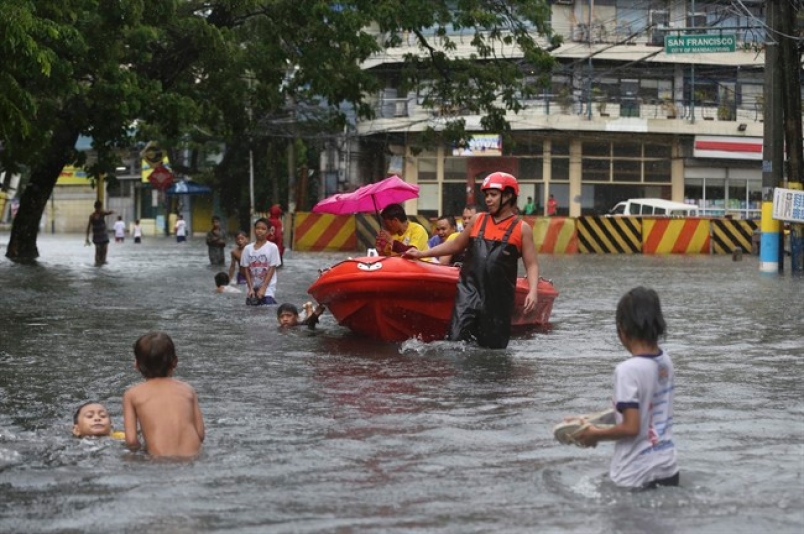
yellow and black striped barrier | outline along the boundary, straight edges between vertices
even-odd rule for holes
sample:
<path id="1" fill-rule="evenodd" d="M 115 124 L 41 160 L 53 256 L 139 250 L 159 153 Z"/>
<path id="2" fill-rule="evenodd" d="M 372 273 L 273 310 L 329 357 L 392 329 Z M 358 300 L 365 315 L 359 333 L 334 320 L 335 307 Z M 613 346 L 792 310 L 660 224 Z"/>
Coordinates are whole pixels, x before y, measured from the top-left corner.
<path id="1" fill-rule="evenodd" d="M 355 216 L 342 216 L 297 212 L 294 217 L 293 250 L 306 251 L 355 251 L 356 247 Z"/>
<path id="2" fill-rule="evenodd" d="M 561 254 L 573 254 L 578 252 L 578 244 L 575 219 L 567 217 L 544 217 L 532 218 L 528 217 L 529 221 L 533 229 L 534 242 L 538 253 Z"/>
<path id="3" fill-rule="evenodd" d="M 357 235 L 356 244 L 358 251 L 364 251 L 375 246 L 375 240 L 380 228 L 380 224 L 376 214 L 356 214 L 355 219 L 356 231 Z"/>
<path id="4" fill-rule="evenodd" d="M 757 222 L 752 220 L 743 220 L 713 219 L 711 222 L 711 254 L 731 254 L 736 249 L 740 249 L 746 253 L 752 253 L 752 237 L 754 232 L 757 228 Z"/>
<path id="5" fill-rule="evenodd" d="M 655 218 L 643 218 L 643 245 L 642 250 L 643 254 L 707 254 L 710 250 L 709 220 L 700 218 L 672 218 L 659 217 Z"/>
<path id="6" fill-rule="evenodd" d="M 578 218 L 576 222 L 576 230 L 579 253 L 602 253 L 607 254 L 642 253 L 642 223 L 639 217 L 612 217 L 584 216 Z"/>

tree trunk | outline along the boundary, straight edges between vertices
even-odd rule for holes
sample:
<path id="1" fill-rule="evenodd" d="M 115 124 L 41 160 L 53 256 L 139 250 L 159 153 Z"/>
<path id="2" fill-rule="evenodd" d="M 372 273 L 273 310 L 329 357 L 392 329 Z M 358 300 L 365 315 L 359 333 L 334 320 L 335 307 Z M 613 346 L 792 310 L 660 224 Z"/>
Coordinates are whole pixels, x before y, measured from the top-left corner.
<path id="1" fill-rule="evenodd" d="M 70 127 L 61 125 L 54 131 L 48 149 L 44 151 L 44 157 L 37 166 L 33 168 L 27 185 L 21 195 L 19 209 L 13 221 L 6 257 L 17 263 L 32 263 L 38 258 L 37 237 L 40 221 L 48 200 L 64 166 L 74 160 L 75 145 L 80 132 Z"/>

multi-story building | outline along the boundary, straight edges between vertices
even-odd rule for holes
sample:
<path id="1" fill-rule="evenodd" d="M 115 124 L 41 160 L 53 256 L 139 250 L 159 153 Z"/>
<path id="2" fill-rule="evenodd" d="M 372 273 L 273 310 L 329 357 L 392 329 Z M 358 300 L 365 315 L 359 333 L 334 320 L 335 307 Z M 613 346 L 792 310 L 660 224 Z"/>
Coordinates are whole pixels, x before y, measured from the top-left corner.
<path id="1" fill-rule="evenodd" d="M 514 144 L 500 148 L 500 136 L 481 131 L 479 118 L 446 106 L 436 110 L 422 108 L 420 94 L 399 94 L 394 84 L 394 69 L 401 67 L 401 57 L 415 45 L 389 50 L 364 66 L 387 74 L 386 89 L 375 96 L 376 118 L 356 124 L 362 143 L 383 143 L 387 156 L 379 175 L 390 167 L 421 187 L 419 200 L 407 204 L 408 211 L 430 216 L 439 213 L 458 214 L 485 175 L 496 170 L 510 171 L 520 179 L 522 204 L 529 195 L 542 210 L 552 193 L 559 202 L 559 214 L 573 216 L 605 213 L 620 200 L 637 197 L 655 197 L 698 205 L 703 215 L 732 215 L 735 219 L 760 217 L 765 26 L 763 2 L 754 0 L 718 1 L 602 0 L 553 0 L 551 25 L 564 39 L 564 44 L 551 52 L 558 62 L 551 84 L 539 97 L 525 101 L 525 110 L 509 116 Z M 431 146 L 422 151 L 412 149 L 423 131 L 457 115 L 463 117 L 469 130 L 478 132 L 467 146 Z M 471 36 L 452 35 L 459 45 L 456 53 L 469 52 Z M 379 174 L 376 166 L 362 169 L 362 174 Z"/>

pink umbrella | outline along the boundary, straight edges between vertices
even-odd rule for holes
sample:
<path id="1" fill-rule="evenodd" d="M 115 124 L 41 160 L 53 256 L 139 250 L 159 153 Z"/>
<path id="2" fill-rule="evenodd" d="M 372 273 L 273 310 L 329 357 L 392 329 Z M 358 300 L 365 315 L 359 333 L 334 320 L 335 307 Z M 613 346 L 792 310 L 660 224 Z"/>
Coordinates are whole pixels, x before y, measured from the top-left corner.
<path id="1" fill-rule="evenodd" d="M 399 177 L 395 175 L 381 181 L 363 186 L 352 192 L 335 194 L 317 203 L 313 208 L 313 213 L 325 213 L 339 215 L 374 212 L 379 216 L 379 211 L 389 205 L 418 197 L 419 187 L 405 182 Z"/>

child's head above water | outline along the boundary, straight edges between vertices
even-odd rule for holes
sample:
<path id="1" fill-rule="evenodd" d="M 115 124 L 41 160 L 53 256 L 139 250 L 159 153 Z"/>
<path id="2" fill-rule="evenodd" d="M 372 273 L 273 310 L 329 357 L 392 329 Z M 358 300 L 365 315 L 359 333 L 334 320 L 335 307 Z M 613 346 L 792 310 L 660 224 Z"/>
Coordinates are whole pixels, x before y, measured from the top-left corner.
<path id="1" fill-rule="evenodd" d="M 230 281 L 229 275 L 225 272 L 218 272 L 214 278 L 216 287 L 220 287 L 229 285 Z"/>
<path id="2" fill-rule="evenodd" d="M 282 303 L 277 310 L 277 318 L 280 326 L 282 327 L 297 326 L 299 319 L 299 312 L 297 307 L 290 303 Z"/>
<path id="3" fill-rule="evenodd" d="M 112 434 L 112 429 L 111 420 L 107 410 L 103 405 L 94 401 L 90 401 L 79 406 L 74 415 L 73 435 L 77 437 L 92 436 L 108 436 Z"/>
<path id="4" fill-rule="evenodd" d="M 666 324 L 663 316 L 659 297 L 655 290 L 639 286 L 630 290 L 620 299 L 616 311 L 616 323 L 619 336 L 631 340 L 638 340 L 656 344 L 660 338 L 666 334 Z"/>
<path id="5" fill-rule="evenodd" d="M 142 335 L 134 344 L 135 361 L 138 369 L 145 378 L 157 378 L 168 377 L 176 366 L 178 360 L 173 342 L 169 335 L 164 332 L 156 331 Z"/>

